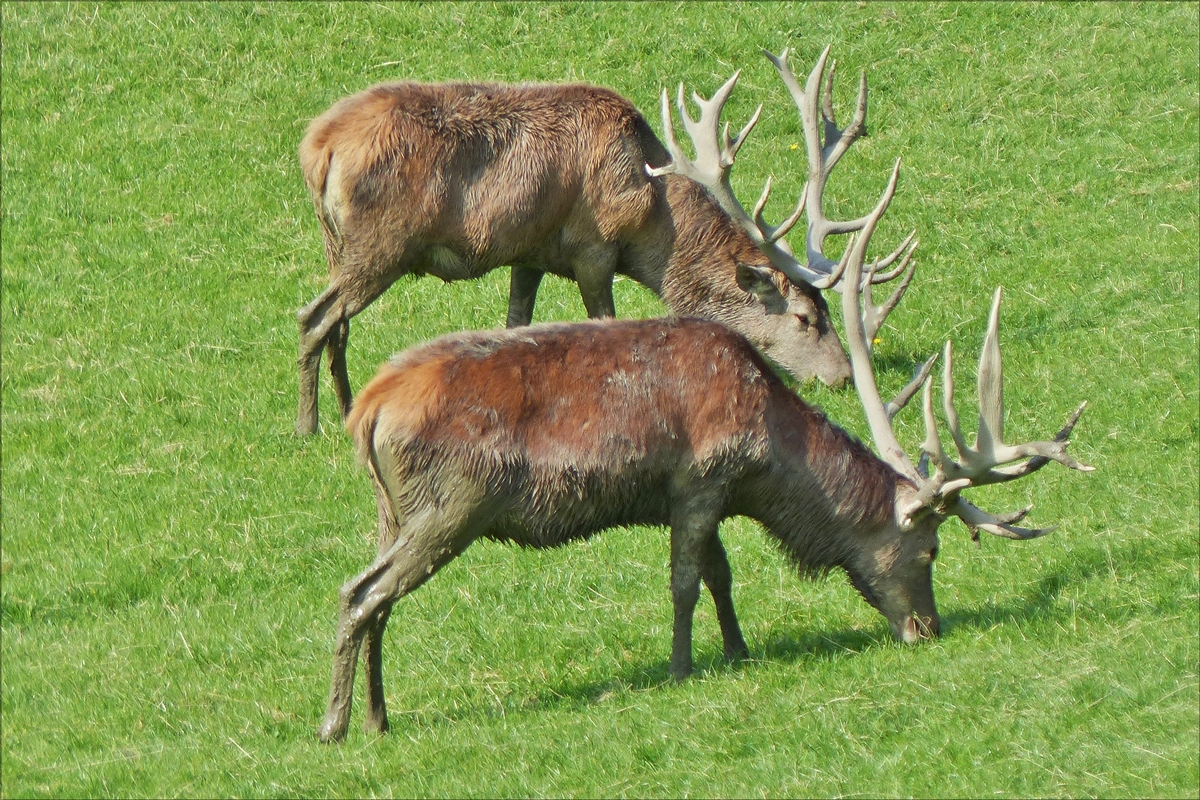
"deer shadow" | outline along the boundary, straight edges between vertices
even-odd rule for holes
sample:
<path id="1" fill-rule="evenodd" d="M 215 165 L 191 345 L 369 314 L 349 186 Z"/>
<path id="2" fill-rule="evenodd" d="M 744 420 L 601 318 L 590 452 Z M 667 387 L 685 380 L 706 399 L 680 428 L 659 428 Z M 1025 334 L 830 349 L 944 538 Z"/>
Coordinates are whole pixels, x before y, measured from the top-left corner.
<path id="1" fill-rule="evenodd" d="M 749 658 L 727 663 L 721 653 L 719 639 L 697 643 L 692 680 L 714 678 L 726 673 L 754 670 L 765 664 L 802 665 L 853 657 L 878 647 L 903 647 L 894 642 L 881 616 L 877 624 L 863 629 L 815 630 L 799 626 L 777 630 L 771 637 L 752 646 Z M 599 680 L 562 681 L 529 695 L 496 703 L 467 704 L 450 713 L 421 714 L 416 724 L 423 726 L 477 719 L 537 714 L 549 710 L 582 710 L 609 702 L 624 692 L 668 691 L 675 685 L 669 673 L 669 660 L 665 658 L 630 664 Z M 952 640 L 957 630 L 988 630 L 995 627 L 1051 620 L 1069 621 L 1070 611 L 1055 605 L 1058 598 L 1065 590 L 1111 570 L 1111 561 L 1121 561 L 1121 554 L 1093 551 L 1074 562 L 1048 573 L 1024 594 L 1002 602 L 988 602 L 965 607 L 945 602 L 941 616 L 943 637 Z"/>
<path id="2" fill-rule="evenodd" d="M 782 629 L 752 648 L 748 658 L 733 662 L 724 661 L 718 641 L 696 645 L 693 679 L 717 676 L 725 672 L 753 670 L 764 664 L 790 664 L 801 667 L 805 664 L 854 657 L 878 647 L 903 647 L 894 641 L 884 620 L 881 616 L 876 625 L 865 628 L 849 628 L 833 631 L 802 628 Z M 1058 597 L 1064 590 L 1108 570 L 1107 559 L 1099 558 L 1088 563 L 1072 565 L 1046 575 L 1026 594 L 1001 602 L 989 602 L 964 607 L 948 602 L 941 613 L 942 637 L 952 640 L 957 630 L 987 630 L 999 626 L 1027 624 L 1036 619 L 1043 621 L 1059 617 L 1066 622 L 1070 612 L 1053 608 Z M 537 694 L 536 701 L 527 705 L 539 708 L 579 708 L 603 702 L 615 693 L 623 691 L 644 691 L 670 687 L 669 660 L 664 658 L 650 663 L 628 666 L 605 680 L 562 683 Z"/>

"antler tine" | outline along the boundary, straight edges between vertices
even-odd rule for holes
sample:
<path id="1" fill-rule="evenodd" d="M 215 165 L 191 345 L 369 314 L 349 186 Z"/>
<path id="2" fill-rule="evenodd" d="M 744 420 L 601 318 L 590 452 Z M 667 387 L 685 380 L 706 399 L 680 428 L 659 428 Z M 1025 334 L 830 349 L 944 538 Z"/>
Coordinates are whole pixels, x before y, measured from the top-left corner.
<path id="1" fill-rule="evenodd" d="M 791 229 L 803 214 L 806 204 L 806 192 L 802 191 L 795 209 L 784 221 L 773 227 L 766 222 L 763 216 L 763 212 L 771 191 L 773 176 L 768 176 L 762 192 L 753 209 L 753 217 L 756 227 L 762 231 L 772 231 L 765 237 L 766 241 L 773 244 L 780 241 Z"/>
<path id="2" fill-rule="evenodd" d="M 944 482 L 948 468 L 953 462 L 948 458 L 942 445 L 933 411 L 932 392 L 932 382 L 925 382 L 923 396 L 923 414 L 926 430 L 926 436 L 921 447 L 924 455 L 921 461 L 927 460 L 933 464 L 935 471 L 931 481 L 937 483 L 939 487 Z M 949 371 L 948 367 L 943 363 L 944 373 Z"/>
<path id="3" fill-rule="evenodd" d="M 654 177 L 678 173 L 680 164 L 687 160 L 679 146 L 675 135 L 672 117 L 670 111 L 670 104 L 668 90 L 663 88 L 660 99 L 661 116 L 665 142 L 671 161 L 663 166 L 655 168 L 646 163 L 645 170 L 649 176 Z M 682 82 L 679 89 L 682 91 Z"/>
<path id="4" fill-rule="evenodd" d="M 844 129 L 838 129 L 834 117 L 832 103 L 832 90 L 837 61 L 835 60 L 830 63 L 829 73 L 826 79 L 822 102 L 822 109 L 825 126 L 825 168 L 826 176 L 830 173 L 838 161 L 854 142 L 866 132 L 867 92 L 867 83 L 865 69 L 860 76 L 860 85 L 856 111 L 851 123 Z"/>
<path id="5" fill-rule="evenodd" d="M 672 161 L 662 167 L 654 168 L 646 165 L 647 174 L 654 177 L 669 174 L 682 174 L 715 191 L 723 181 L 727 184 L 727 173 L 744 141 L 758 121 L 762 109 L 761 104 L 735 139 L 728 138 L 728 126 L 718 140 L 719 116 L 740 75 L 740 69 L 707 101 L 697 93 L 693 93 L 694 100 L 701 110 L 700 120 L 694 120 L 687 109 L 682 81 L 678 87 L 676 104 L 685 128 L 696 150 L 696 160 L 689 159 L 682 150 L 676 137 L 670 107 L 669 94 L 665 88 L 661 95 L 661 115 L 666 146 Z"/>
<path id="6" fill-rule="evenodd" d="M 976 530 L 982 530 L 1001 537 L 1016 540 L 1027 540 L 1042 537 L 1057 530 L 1057 526 L 1033 529 L 1013 526 L 1010 522 L 1022 519 L 1032 509 L 1028 508 L 1006 515 L 991 515 L 960 497 L 948 511 L 959 518 L 972 530 L 973 538 L 977 539 Z"/>
<path id="7" fill-rule="evenodd" d="M 901 163 L 901 159 L 897 158 L 887 185 L 876 208 L 859 219 L 864 223 L 857 230 L 863 230 L 870 220 L 875 220 L 869 224 L 874 226 L 890 204 L 896 190 Z M 874 274 L 880 262 L 864 263 L 863 270 L 866 276 L 863 280 L 868 283 L 874 284 L 882 282 L 874 279 Z M 810 262 L 826 258 L 821 253 L 817 252 L 812 243 L 811 239 L 806 237 L 806 245 Z M 836 291 L 841 292 L 847 284 L 835 281 L 819 288 L 832 288 Z M 899 269 L 907 267 L 908 263 L 907 258 Z M 809 236 L 813 229 L 810 221 Z M 837 270 L 831 269 L 829 274 L 834 274 Z M 912 239 L 911 235 L 906 244 Z"/>
<path id="8" fill-rule="evenodd" d="M 966 462 L 970 457 L 971 451 L 962 432 L 956 408 L 953 399 L 954 391 L 953 368 L 953 346 L 951 341 L 947 341 L 944 347 L 943 376 L 943 409 L 949 429 L 960 457 Z M 947 472 L 958 474 L 959 468 L 951 461 L 947 460 Z"/>
<path id="9" fill-rule="evenodd" d="M 838 136 L 839 132 L 837 128 L 835 114 L 832 101 L 833 87 L 838 60 L 834 59 L 828 62 L 829 66 L 823 82 L 823 91 L 821 97 L 821 110 L 825 125 L 825 134 L 824 141 L 827 145 Z"/>
<path id="10" fill-rule="evenodd" d="M 889 314 L 895 309 L 908 287 L 915 273 L 915 263 L 911 259 L 919 242 L 914 242 L 907 252 L 901 265 L 901 269 L 906 269 L 905 276 L 882 305 L 875 306 L 870 299 L 871 287 L 877 281 L 871 280 L 874 276 L 874 268 L 869 276 L 863 289 L 864 298 L 868 305 L 864 315 L 864 321 L 869 339 L 873 342 L 878 331 Z"/>
<path id="11" fill-rule="evenodd" d="M 677 104 L 685 126 L 697 149 L 697 162 L 708 157 L 716 166 L 725 170 L 732 166 L 737 152 L 759 120 L 763 106 L 758 107 L 737 137 L 731 140 L 728 133 L 729 127 L 727 121 L 721 137 L 717 135 L 720 128 L 720 115 L 741 74 L 739 69 L 727 82 L 720 87 L 710 100 L 706 100 L 697 92 L 693 91 L 693 100 L 702 112 L 699 120 L 693 120 L 688 113 L 684 101 L 682 83 L 679 89 Z"/>
<path id="12" fill-rule="evenodd" d="M 917 368 L 911 381 L 893 400 L 886 404 L 885 408 L 889 421 L 893 419 L 897 413 L 905 407 L 915 393 L 927 384 L 929 376 L 939 355 L 935 353 Z M 921 471 L 919 465 L 917 471 Z"/>
<path id="13" fill-rule="evenodd" d="M 916 244 L 912 244 L 916 234 L 915 228 L 901 243 L 898 247 L 887 256 L 872 263 L 875 268 L 872 279 L 872 283 L 877 284 L 888 282 L 904 272 L 906 262 L 887 272 L 878 272 L 887 268 L 909 249 L 910 243 L 915 251 Z"/>
<path id="14" fill-rule="evenodd" d="M 746 124 L 734 139 L 730 141 L 728 135 L 728 121 L 726 124 L 724 136 L 727 148 L 729 148 L 731 155 L 735 156 L 759 120 L 763 106 L 760 103 Z"/>
<path id="15" fill-rule="evenodd" d="M 981 458 L 995 462 L 997 446 L 1003 447 L 1003 367 L 998 338 L 998 326 L 999 306 L 1002 294 L 1002 287 L 997 287 L 988 319 L 988 324 L 977 372 L 977 387 L 979 407 L 979 423 L 975 450 Z"/>

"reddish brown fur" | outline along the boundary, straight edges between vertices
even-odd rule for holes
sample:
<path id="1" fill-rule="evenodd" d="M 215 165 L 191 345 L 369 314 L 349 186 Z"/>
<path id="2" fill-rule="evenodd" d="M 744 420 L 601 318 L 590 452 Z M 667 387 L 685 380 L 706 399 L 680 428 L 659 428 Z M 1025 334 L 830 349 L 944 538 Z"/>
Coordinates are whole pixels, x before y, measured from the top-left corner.
<path id="1" fill-rule="evenodd" d="M 529 324 L 540 275 L 549 272 L 577 281 L 590 317 L 613 316 L 612 275 L 625 274 L 661 295 L 671 311 L 719 320 L 738 330 L 791 373 L 840 385 L 850 372 L 821 296 L 812 287 L 791 285 L 699 185 L 682 177 L 649 178 L 644 165 L 663 165 L 669 157 L 641 115 L 629 102 L 609 90 L 583 85 L 509 86 L 494 84 L 382 84 L 340 101 L 312 122 L 300 148 L 301 167 L 322 225 L 330 271 L 330 287 L 300 312 L 300 432 L 316 427 L 316 377 L 322 347 L 326 346 L 343 417 L 352 405 L 344 357 L 349 321 L 403 274 L 431 274 L 450 280 L 474 278 L 504 264 L 513 266 L 508 326 Z"/>
<path id="2" fill-rule="evenodd" d="M 618 525 L 670 525 L 675 626 L 670 670 L 679 678 L 691 670 L 691 621 L 701 578 L 714 597 L 728 657 L 747 652 L 732 606 L 730 569 L 716 531 L 721 520 L 738 514 L 758 519 L 804 571 L 844 568 L 868 600 L 880 607 L 881 586 L 914 602 L 937 629 L 927 560 L 912 568 L 913 561 L 936 546 L 936 526 L 902 533 L 894 518 L 896 495 L 916 488 L 788 389 L 745 338 L 714 321 L 676 319 L 541 325 L 505 331 L 454 333 L 403 352 L 361 391 L 348 425 L 372 475 L 380 508 L 380 553 L 374 565 L 344 586 L 329 712 L 321 729 L 324 740 L 340 738 L 347 723 L 354 665 L 361 643 L 369 671 L 368 728 L 386 727 L 379 662 L 380 635 L 391 605 L 480 537 L 550 548 Z"/>

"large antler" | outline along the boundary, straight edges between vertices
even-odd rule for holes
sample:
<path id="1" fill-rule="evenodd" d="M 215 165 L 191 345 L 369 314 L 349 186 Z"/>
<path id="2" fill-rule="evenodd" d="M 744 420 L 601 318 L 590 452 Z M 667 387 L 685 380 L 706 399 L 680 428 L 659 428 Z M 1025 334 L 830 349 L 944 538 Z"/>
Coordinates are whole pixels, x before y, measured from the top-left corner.
<path id="1" fill-rule="evenodd" d="M 826 236 L 860 231 L 868 217 L 842 222 L 830 221 L 823 213 L 823 194 L 830 172 L 852 143 L 865 131 L 866 99 L 866 75 L 862 75 L 857 111 L 851 125 L 841 131 L 835 125 L 832 108 L 832 87 L 836 61 L 830 68 L 820 110 L 817 101 L 828 54 L 828 46 L 807 80 L 807 89 L 801 88 L 787 63 L 787 49 L 779 56 L 763 51 L 775 66 L 799 110 L 809 161 L 809 180 L 793 213 L 776 227 L 767 223 L 762 215 L 772 187 L 769 178 L 751 216 L 732 192 L 728 176 L 739 149 L 758 120 L 761 105 L 738 135 L 731 140 L 728 124 L 720 131 L 720 114 L 741 72 L 736 73 L 708 100 L 693 92 L 693 99 L 701 112 L 699 120 L 693 120 L 686 107 L 682 83 L 678 90 L 677 106 L 686 131 L 696 149 L 696 159 L 688 159 L 676 141 L 666 89 L 661 96 L 664 134 L 672 162 L 663 167 L 648 170 L 653 176 L 677 172 L 702 184 L 713 194 L 721 206 L 767 255 L 774 266 L 794 281 L 803 281 L 822 289 L 841 290 L 841 268 L 822 253 Z M 902 274 L 906 275 L 891 299 L 874 309 L 868 322 L 870 341 L 888 313 L 895 307 L 911 279 L 910 256 L 917 246 L 913 233 L 889 256 L 865 268 L 868 281 L 881 284 Z M 807 266 L 798 262 L 783 238 L 807 209 L 809 222 L 806 236 Z M 900 165 L 897 161 L 888 187 L 893 192 Z M 824 121 L 825 141 L 822 145 L 818 118 Z M 902 257 L 900 265 L 889 272 L 880 272 Z"/>
<path id="2" fill-rule="evenodd" d="M 1001 355 L 998 340 L 998 323 L 1001 288 L 996 288 L 977 374 L 980 411 L 975 447 L 968 445 L 961 429 L 953 400 L 952 347 L 948 341 L 945 347 L 943 369 L 943 401 L 945 416 L 960 459 L 956 462 L 946 454 L 942 446 L 933 411 L 932 384 L 926 383 L 923 399 L 927 435 L 922 447 L 926 459 L 933 464 L 933 473 L 927 480 L 938 487 L 938 495 L 948 504 L 948 511 L 957 515 L 972 528 L 1011 538 L 1032 538 L 1051 532 L 1055 528 L 1035 529 L 1016 528 L 1010 524 L 1023 518 L 1029 509 L 1002 516 L 989 515 L 960 497 L 959 492 L 965 488 L 1010 481 L 1032 473 L 1053 460 L 1075 470 L 1090 471 L 1094 469 L 1070 457 L 1066 452 L 1069 436 L 1086 406 L 1086 402 L 1079 406 L 1053 440 L 1014 445 L 1005 444 L 1003 440 L 1003 383 Z M 1023 459 L 1022 463 L 1007 467 L 1000 466 Z"/>
<path id="3" fill-rule="evenodd" d="M 820 288 L 827 288 L 831 283 L 828 274 L 812 270 L 796 261 L 790 252 L 779 244 L 780 238 L 789 231 L 804 210 L 804 194 L 790 217 L 778 226 L 768 226 L 762 218 L 762 212 L 770 191 L 769 179 L 751 218 L 732 190 L 729 175 L 738 151 L 757 122 L 762 109 L 761 103 L 737 137 L 730 139 L 728 122 L 722 132 L 720 125 L 721 112 L 740 75 L 739 69 L 708 101 L 693 91 L 693 100 L 701 111 L 699 120 L 692 119 L 685 102 L 683 83 L 678 86 L 677 106 L 685 129 L 696 151 L 695 159 L 689 159 L 681 149 L 675 135 L 667 89 L 663 90 L 661 100 L 663 129 L 671 162 L 659 168 L 646 167 L 649 175 L 679 174 L 694 180 L 710 191 L 720 205 L 770 259 L 773 265 L 794 281 L 809 283 Z"/>
<path id="4" fill-rule="evenodd" d="M 842 304 L 847 343 L 856 386 L 880 457 L 920 488 L 916 496 L 900 510 L 910 520 L 925 509 L 960 517 L 977 537 L 978 530 L 1013 539 L 1035 538 L 1050 532 L 1055 528 L 1031 529 L 1014 527 L 1031 509 L 1000 515 L 989 514 L 960 497 L 965 488 L 1014 480 L 1033 473 L 1052 460 L 1079 471 L 1094 470 L 1066 454 L 1069 436 L 1087 403 L 1074 411 L 1054 439 L 1011 446 L 1003 442 L 1003 377 L 998 335 L 1000 288 L 995 293 L 978 370 L 980 417 L 975 446 L 967 445 L 953 400 L 952 349 L 949 342 L 945 345 L 943 365 L 943 397 L 945 417 L 960 458 L 955 462 L 943 449 L 933 411 L 932 386 L 928 379 L 934 359 L 927 361 L 896 400 L 886 405 L 881 401 L 871 366 L 867 319 L 872 315 L 870 304 L 864 312 L 861 295 L 869 295 L 870 282 L 862 280 L 866 248 L 876 226 L 892 197 L 887 191 L 875 209 L 866 216 L 859 236 L 849 244 L 841 263 L 847 287 L 860 287 L 860 291 L 843 291 Z M 926 434 L 921 461 L 915 466 L 897 442 L 890 421 L 922 384 Z"/>
<path id="5" fill-rule="evenodd" d="M 807 205 L 808 226 L 806 248 L 810 268 L 830 273 L 836 265 L 824 255 L 824 241 L 830 235 L 861 231 L 869 215 L 852 220 L 832 221 L 823 212 L 823 195 L 828 178 L 836 164 L 853 143 L 866 132 L 867 92 L 866 72 L 861 72 L 858 100 L 854 117 L 845 129 L 837 128 L 832 103 L 832 91 L 836 69 L 836 60 L 830 63 L 822 94 L 822 78 L 830 50 L 827 46 L 802 88 L 788 65 L 786 49 L 777 57 L 765 51 L 790 93 L 800 113 L 809 163 L 809 176 L 804 199 Z M 903 266 L 890 272 L 880 274 L 907 250 L 915 249 L 915 230 L 890 254 L 878 262 L 866 265 L 863 269 L 875 284 L 891 280 L 903 271 Z"/>

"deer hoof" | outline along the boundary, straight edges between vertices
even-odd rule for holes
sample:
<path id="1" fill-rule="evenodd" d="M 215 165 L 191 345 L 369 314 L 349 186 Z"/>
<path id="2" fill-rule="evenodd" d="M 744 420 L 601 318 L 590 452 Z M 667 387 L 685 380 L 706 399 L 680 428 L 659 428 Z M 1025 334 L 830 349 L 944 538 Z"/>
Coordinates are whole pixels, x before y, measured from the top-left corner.
<path id="1" fill-rule="evenodd" d="M 327 715 L 325 719 L 318 729 L 318 735 L 319 741 L 323 744 L 339 743 L 345 739 L 348 725 L 346 720 L 339 720 L 336 715 Z"/>

